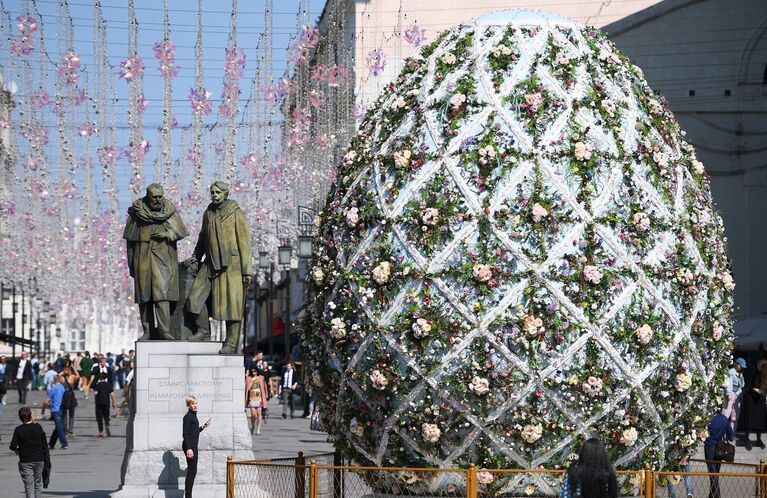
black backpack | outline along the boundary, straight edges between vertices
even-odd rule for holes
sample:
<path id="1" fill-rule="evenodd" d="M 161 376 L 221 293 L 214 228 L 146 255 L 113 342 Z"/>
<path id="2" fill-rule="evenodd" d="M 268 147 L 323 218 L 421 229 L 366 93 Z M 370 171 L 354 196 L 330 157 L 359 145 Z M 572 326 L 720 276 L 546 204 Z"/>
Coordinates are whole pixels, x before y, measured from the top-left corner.
<path id="1" fill-rule="evenodd" d="M 72 387 L 67 380 L 64 384 L 65 388 L 65 391 L 62 402 L 62 410 L 68 410 L 74 408 L 78 406 L 78 402 L 76 398 L 75 393 Z"/>

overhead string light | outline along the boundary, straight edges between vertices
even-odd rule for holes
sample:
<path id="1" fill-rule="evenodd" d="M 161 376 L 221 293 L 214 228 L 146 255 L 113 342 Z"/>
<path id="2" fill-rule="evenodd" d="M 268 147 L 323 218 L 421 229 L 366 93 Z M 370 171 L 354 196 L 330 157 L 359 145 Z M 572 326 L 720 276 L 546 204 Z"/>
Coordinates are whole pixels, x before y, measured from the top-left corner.
<path id="1" fill-rule="evenodd" d="M 114 103 L 115 96 L 111 78 L 111 70 L 108 57 L 107 46 L 107 31 L 100 0 L 95 0 L 94 5 L 94 82 L 93 103 L 96 116 L 96 130 L 98 143 L 97 157 L 101 166 L 101 184 L 111 213 L 116 214 L 119 205 L 115 171 L 119 153 L 116 145 Z"/>
<path id="2" fill-rule="evenodd" d="M 78 122 L 77 113 L 77 106 L 81 105 L 85 99 L 85 91 L 80 88 L 80 58 L 74 48 L 73 26 L 68 6 L 65 1 L 59 1 L 57 18 L 58 24 L 57 39 L 59 43 L 56 71 L 56 90 L 53 110 L 58 122 L 58 154 L 59 172 L 58 183 L 52 196 L 48 198 L 46 207 L 52 215 L 62 217 L 61 222 L 66 226 L 77 216 L 82 208 L 81 204 L 76 206 L 74 201 L 80 195 L 75 180 L 79 165 L 75 156 L 76 138 L 72 124 Z"/>
<path id="3" fill-rule="evenodd" d="M 95 192 L 95 187 L 93 179 L 93 167 L 91 155 L 91 137 L 94 133 L 94 127 L 90 120 L 90 102 L 86 102 L 84 106 L 84 123 L 78 127 L 78 133 L 85 143 L 82 152 L 83 156 L 81 162 L 85 169 L 84 193 L 83 213 L 82 222 L 86 227 L 94 213 L 94 202 L 97 198 Z M 88 72 L 84 73 L 84 87 L 87 92 L 88 84 Z"/>
<path id="4" fill-rule="evenodd" d="M 191 150 L 187 150 L 186 159 L 194 164 L 194 175 L 191 189 L 187 196 L 188 203 L 197 204 L 201 199 L 201 186 L 204 169 L 202 141 L 202 119 L 211 112 L 210 94 L 203 86 L 203 45 L 202 0 L 197 1 L 197 36 L 195 46 L 195 88 L 190 90 L 189 98 L 193 113 L 193 133 Z"/>
<path id="5" fill-rule="evenodd" d="M 130 188 L 134 199 L 140 196 L 145 184 L 144 171 L 144 159 L 151 145 L 144 137 L 143 128 L 143 114 L 147 104 L 143 91 L 143 82 L 144 62 L 138 54 L 138 24 L 135 13 L 134 0 L 128 0 L 128 57 L 121 64 L 121 76 L 128 81 L 129 89 L 128 122 L 131 129 L 128 150 L 129 159 L 131 166 L 131 173 Z"/>
<path id="6" fill-rule="evenodd" d="M 175 118 L 172 113 L 172 78 L 177 75 L 180 69 L 175 60 L 176 48 L 170 37 L 170 29 L 168 7 L 168 0 L 163 0 L 163 40 L 154 44 L 153 51 L 159 65 L 159 70 L 163 77 L 163 120 L 160 132 L 160 144 L 162 160 L 162 177 L 164 184 L 168 179 L 171 173 L 172 161 L 172 131 L 175 126 Z"/>
<path id="7" fill-rule="evenodd" d="M 272 70 L 273 46 L 273 0 L 264 0 L 264 21 L 263 44 L 263 78 L 266 83 L 264 91 L 264 97 L 273 95 L 274 80 Z M 263 156 L 261 164 L 265 167 L 270 163 L 270 145 L 273 134 L 273 121 L 276 111 L 275 99 L 270 98 L 266 98 L 268 110 L 267 124 L 263 141 Z"/>
<path id="8" fill-rule="evenodd" d="M 222 95 L 222 101 L 219 107 L 219 116 L 224 119 L 223 162 L 227 167 L 226 179 L 231 183 L 237 172 L 236 148 L 238 128 L 236 119 L 239 113 L 239 97 L 241 93 L 239 85 L 239 80 L 244 73 L 246 61 L 245 51 L 237 46 L 237 0 L 232 0 L 231 24 L 229 40 L 225 55 L 225 66 L 224 85 Z"/>

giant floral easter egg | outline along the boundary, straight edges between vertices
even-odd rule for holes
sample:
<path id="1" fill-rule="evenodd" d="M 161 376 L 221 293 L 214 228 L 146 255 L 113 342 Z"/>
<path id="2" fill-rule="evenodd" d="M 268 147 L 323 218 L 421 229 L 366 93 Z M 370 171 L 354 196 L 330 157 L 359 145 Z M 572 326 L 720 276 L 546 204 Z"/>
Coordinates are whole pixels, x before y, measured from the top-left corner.
<path id="1" fill-rule="evenodd" d="M 319 222 L 319 246 L 312 261 L 304 347 L 322 422 L 338 447 L 360 464 L 394 466 L 565 467 L 582 440 L 593 435 L 604 441 L 617 468 L 675 468 L 698 447 L 713 409 L 719 404 L 730 353 L 732 290 L 721 219 L 714 208 L 706 173 L 664 100 L 652 92 L 641 72 L 599 32 L 558 16 L 520 11 L 509 11 L 485 16 L 443 33 L 405 66 L 368 111 L 343 158 Z M 543 478 L 531 484 L 550 492 Z"/>

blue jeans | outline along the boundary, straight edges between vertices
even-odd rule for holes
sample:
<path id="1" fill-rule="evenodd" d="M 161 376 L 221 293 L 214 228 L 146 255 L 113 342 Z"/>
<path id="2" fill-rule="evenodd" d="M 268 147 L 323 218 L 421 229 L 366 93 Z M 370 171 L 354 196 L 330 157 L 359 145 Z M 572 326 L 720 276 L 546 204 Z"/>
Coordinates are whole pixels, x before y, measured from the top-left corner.
<path id="1" fill-rule="evenodd" d="M 61 440 L 61 447 L 68 447 L 68 442 L 66 437 L 65 432 L 63 421 L 63 413 L 60 411 L 56 411 L 51 413 L 55 424 L 55 429 L 51 435 L 49 443 L 49 448 L 54 448 L 57 440 Z"/>
<path id="2" fill-rule="evenodd" d="M 684 475 L 684 481 L 686 492 L 683 496 L 694 495 L 694 486 L 692 476 L 688 475 Z M 670 483 L 667 487 L 669 494 L 669 498 L 677 498 L 674 488 Z M 691 467 L 688 461 L 682 470 L 685 472 L 691 472 Z"/>

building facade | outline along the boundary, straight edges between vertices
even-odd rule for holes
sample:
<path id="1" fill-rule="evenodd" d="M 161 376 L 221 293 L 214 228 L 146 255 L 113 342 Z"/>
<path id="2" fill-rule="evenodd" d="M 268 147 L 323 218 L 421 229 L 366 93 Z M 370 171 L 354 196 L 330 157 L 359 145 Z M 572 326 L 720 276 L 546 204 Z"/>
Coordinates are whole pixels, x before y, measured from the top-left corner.
<path id="1" fill-rule="evenodd" d="M 741 319 L 767 313 L 767 259 L 763 256 L 767 241 L 767 222 L 764 215 L 767 210 L 767 4 L 762 0 L 666 0 L 649 8 L 604 26 L 611 39 L 643 71 L 650 86 L 665 97 L 710 176 L 713 196 L 723 217 L 735 282 L 736 318 Z"/>

